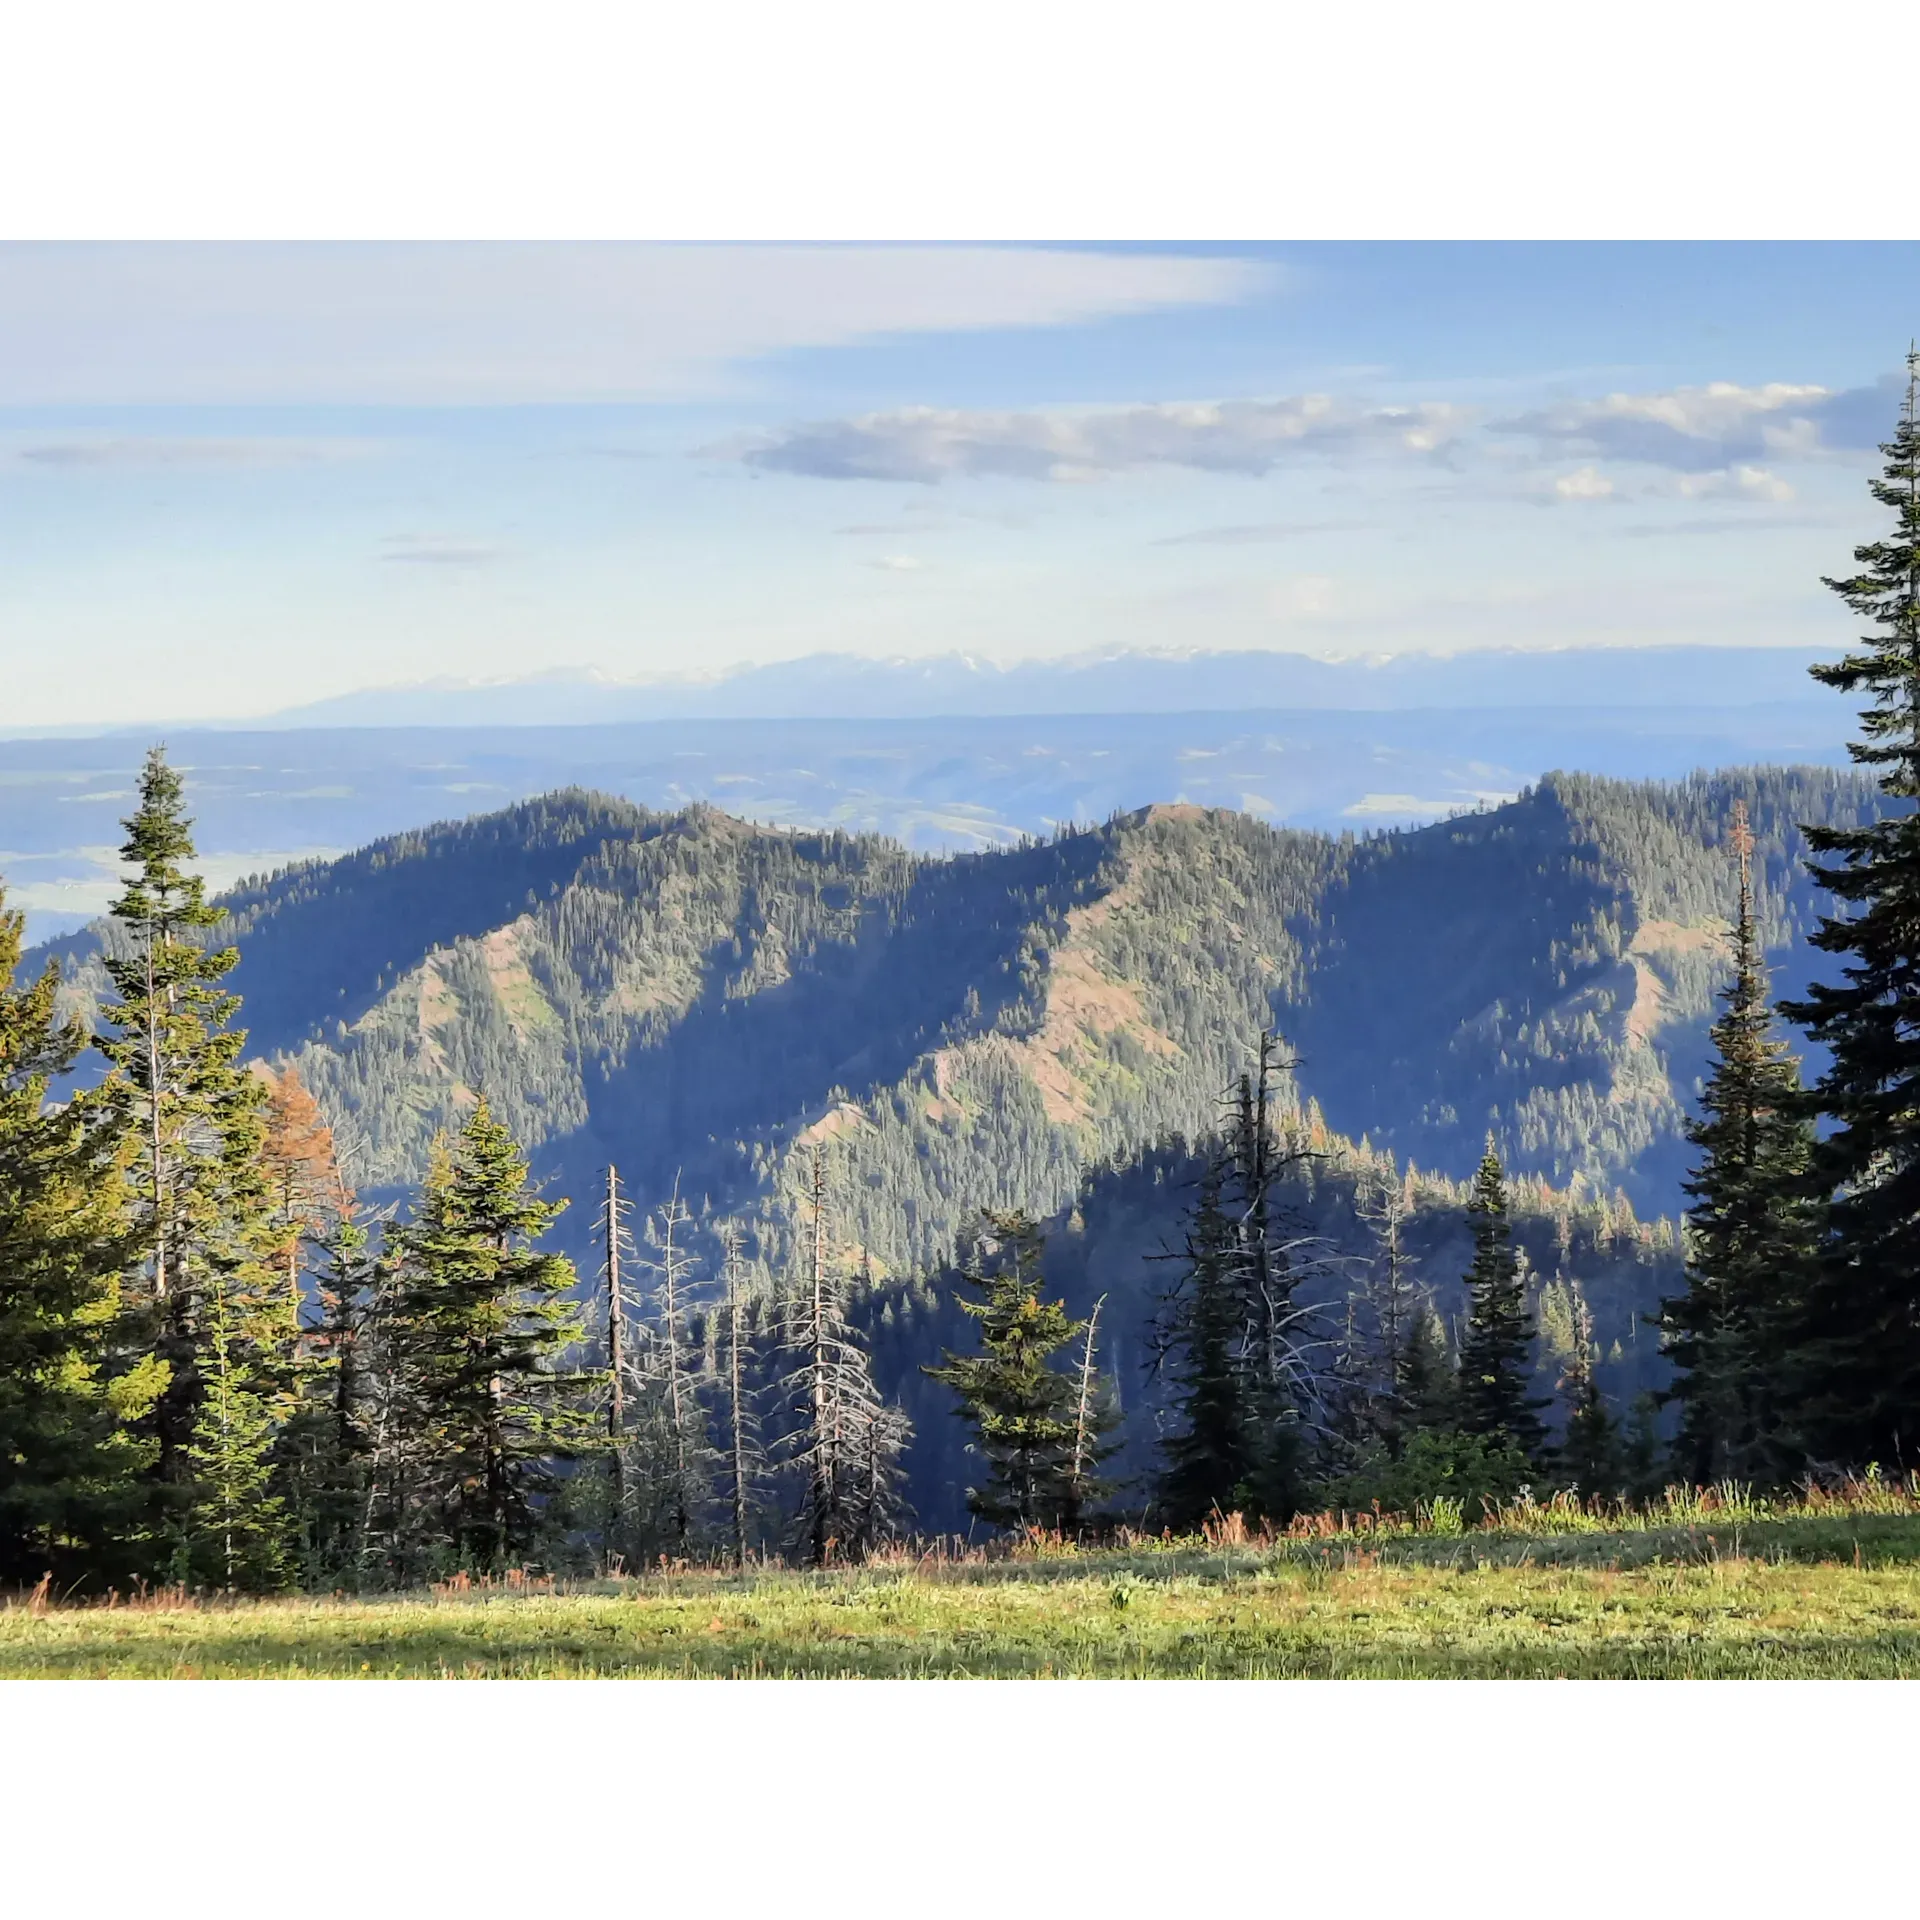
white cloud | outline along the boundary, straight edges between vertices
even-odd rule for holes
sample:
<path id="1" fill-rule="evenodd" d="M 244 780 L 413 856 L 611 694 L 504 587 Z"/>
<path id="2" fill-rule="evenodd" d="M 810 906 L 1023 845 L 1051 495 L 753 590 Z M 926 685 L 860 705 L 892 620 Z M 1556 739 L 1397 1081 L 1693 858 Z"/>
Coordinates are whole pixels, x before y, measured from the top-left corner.
<path id="1" fill-rule="evenodd" d="M 733 365 L 770 354 L 901 333 L 1068 325 L 1160 309 L 1237 302 L 1275 284 L 1277 269 L 1259 262 L 1198 256 L 983 246 L 671 246 L 558 243 L 275 245 L 0 245 L 0 404 L 489 403 L 637 400 L 725 390 Z"/>
<path id="2" fill-rule="evenodd" d="M 1589 501 L 1611 498 L 1615 492 L 1614 483 L 1590 464 L 1554 478 L 1553 489 L 1556 498 L 1569 501 Z"/>
<path id="3" fill-rule="evenodd" d="M 897 572 L 912 572 L 922 570 L 925 564 L 919 557 L 908 554 L 894 554 L 869 563 L 882 570 Z"/>
<path id="4" fill-rule="evenodd" d="M 1843 401 L 1851 425 L 1852 398 L 1819 386 L 1776 382 L 1750 388 L 1726 381 L 1644 394 L 1614 393 L 1599 399 L 1568 402 L 1497 423 L 1497 429 L 1612 460 L 1649 463 L 1691 471 L 1709 471 L 1762 456 L 1803 457 L 1822 451 L 1829 442 L 1822 428 Z"/>
<path id="5" fill-rule="evenodd" d="M 1794 487 L 1766 468 L 1749 464 L 1738 464 L 1729 469 L 1713 472 L 1684 474 L 1676 482 L 1676 491 L 1684 498 L 1708 498 L 1728 496 L 1778 504 L 1790 503 L 1796 496 Z"/>
<path id="6" fill-rule="evenodd" d="M 1322 394 L 1278 399 L 1175 403 L 1053 411 L 1001 411 L 913 408 L 798 426 L 735 450 L 750 466 L 823 478 L 933 482 L 952 477 L 998 476 L 1059 481 L 1085 480 L 1157 464 L 1258 475 L 1294 458 L 1374 453 L 1429 458 L 1463 434 L 1472 418 L 1465 409 L 1439 403 L 1370 408 Z"/>

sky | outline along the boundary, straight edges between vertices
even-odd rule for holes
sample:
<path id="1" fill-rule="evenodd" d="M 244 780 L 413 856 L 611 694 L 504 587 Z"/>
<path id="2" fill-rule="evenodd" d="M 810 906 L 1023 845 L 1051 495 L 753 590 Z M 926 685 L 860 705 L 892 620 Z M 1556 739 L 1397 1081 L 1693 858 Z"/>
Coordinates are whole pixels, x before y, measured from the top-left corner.
<path id="1" fill-rule="evenodd" d="M 177 245 L 0 245 L 0 730 L 261 714 L 371 685 L 593 670 L 621 679 L 694 674 L 825 651 L 1018 659 L 1139 648 L 1269 648 L 1334 656 L 1499 646 L 1842 643 L 1848 622 L 1821 583 L 1880 522 L 1864 486 L 1899 405 L 1902 358 L 1920 325 L 1920 249 L 1912 245 L 1456 244 L 1099 246 Z"/>

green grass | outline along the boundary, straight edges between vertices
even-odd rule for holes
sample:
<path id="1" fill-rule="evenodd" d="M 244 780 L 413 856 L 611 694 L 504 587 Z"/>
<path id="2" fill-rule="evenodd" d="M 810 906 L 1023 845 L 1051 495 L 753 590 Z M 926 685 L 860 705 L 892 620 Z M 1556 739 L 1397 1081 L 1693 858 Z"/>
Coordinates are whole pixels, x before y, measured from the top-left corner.
<path id="1" fill-rule="evenodd" d="M 0 1675 L 8 1677 L 853 1677 L 1077 1676 L 1150 1677 L 1903 1677 L 1920 1671 L 1920 1513 L 1831 1506 L 1816 1510 L 1700 1509 L 1603 1529 L 1511 1513 L 1468 1533 L 1346 1531 L 1248 1544 L 1149 1542 L 1118 1551 L 1026 1550 L 998 1559 L 911 1559 L 824 1575 L 771 1569 L 742 1576 L 698 1571 L 548 1589 L 524 1585 L 385 1597 L 43 1607 L 23 1600 L 0 1611 Z"/>

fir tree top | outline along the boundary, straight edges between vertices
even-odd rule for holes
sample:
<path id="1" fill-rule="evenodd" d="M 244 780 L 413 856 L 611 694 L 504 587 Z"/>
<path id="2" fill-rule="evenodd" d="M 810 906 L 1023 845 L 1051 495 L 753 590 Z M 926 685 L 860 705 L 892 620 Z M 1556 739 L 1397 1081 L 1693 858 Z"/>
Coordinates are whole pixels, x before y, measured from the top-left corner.
<path id="1" fill-rule="evenodd" d="M 164 746 L 158 744 L 148 751 L 139 782 L 139 807 L 123 824 L 129 836 L 120 851 L 121 859 L 137 869 L 110 910 L 120 920 L 172 929 L 213 925 L 223 916 L 206 902 L 203 878 L 185 871 L 182 863 L 193 858 L 192 821 L 184 814 L 184 781 L 166 759 Z"/>
<path id="2" fill-rule="evenodd" d="M 1920 797 L 1920 703 L 1916 699 L 1916 677 L 1920 672 L 1920 369 L 1920 350 L 1907 355 L 1908 383 L 1901 417 L 1892 439 L 1880 447 L 1886 461 L 1882 475 L 1868 483 L 1874 498 L 1897 515 L 1892 536 L 1855 548 L 1859 573 L 1823 582 L 1878 630 L 1862 637 L 1861 647 L 1835 662 L 1816 664 L 1810 671 L 1820 682 L 1850 692 L 1868 689 L 1874 702 L 1861 716 L 1866 739 L 1848 744 L 1855 762 L 1880 768 L 1883 791 L 1901 797 Z M 1850 836 L 1830 836 L 1836 851 Z"/>
<path id="3" fill-rule="evenodd" d="M 1489 1133 L 1485 1153 L 1473 1179 L 1468 1206 L 1476 1250 L 1465 1279 L 1470 1311 L 1461 1344 L 1459 1378 L 1463 1428 L 1493 1438 L 1505 1435 L 1537 1458 L 1546 1437 L 1537 1412 L 1543 1403 L 1529 1397 L 1534 1331 L 1519 1258 L 1513 1246 L 1503 1166 Z"/>

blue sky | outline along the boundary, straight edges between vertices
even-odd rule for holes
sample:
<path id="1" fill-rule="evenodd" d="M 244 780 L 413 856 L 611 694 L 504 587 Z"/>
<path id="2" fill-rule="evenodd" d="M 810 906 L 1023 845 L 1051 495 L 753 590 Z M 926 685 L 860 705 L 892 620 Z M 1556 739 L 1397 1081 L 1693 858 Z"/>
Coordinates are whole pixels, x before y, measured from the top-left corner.
<path id="1" fill-rule="evenodd" d="M 1016 658 L 1128 647 L 1267 647 L 1334 655 L 1495 645 L 1841 642 L 1847 624 L 1819 584 L 1878 523 L 1862 482 L 1898 402 L 1891 382 L 1920 320 L 1920 249 L 1901 245 L 1422 245 L 1334 247 L 0 247 L 0 727 L 259 713 L 371 684 L 594 667 L 618 677 L 696 673 L 823 650 Z"/>

